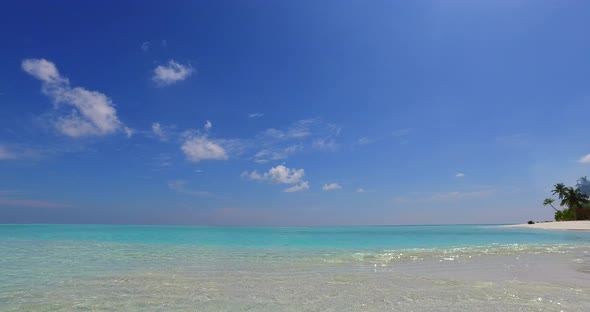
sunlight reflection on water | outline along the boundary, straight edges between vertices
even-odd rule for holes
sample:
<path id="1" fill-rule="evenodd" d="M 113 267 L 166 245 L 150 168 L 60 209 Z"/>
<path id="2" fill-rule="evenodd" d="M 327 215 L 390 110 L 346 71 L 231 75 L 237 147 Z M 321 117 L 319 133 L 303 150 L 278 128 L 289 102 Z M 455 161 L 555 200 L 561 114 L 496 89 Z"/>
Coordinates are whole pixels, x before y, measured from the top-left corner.
<path id="1" fill-rule="evenodd" d="M 420 311 L 471 311 L 484 308 L 488 311 L 538 310 L 559 311 L 566 308 L 570 311 L 583 311 L 590 292 L 588 246 L 562 244 L 548 245 L 525 245 L 517 244 L 476 247 L 385 250 L 372 252 L 288 250 L 259 250 L 232 248 L 203 248 L 192 246 L 161 246 L 97 242 L 65 242 L 5 241 L 0 247 L 2 273 L 0 291 L 1 311 L 141 310 L 146 311 L 217 310 L 296 311 L 306 310 L 379 311 L 388 309 Z"/>

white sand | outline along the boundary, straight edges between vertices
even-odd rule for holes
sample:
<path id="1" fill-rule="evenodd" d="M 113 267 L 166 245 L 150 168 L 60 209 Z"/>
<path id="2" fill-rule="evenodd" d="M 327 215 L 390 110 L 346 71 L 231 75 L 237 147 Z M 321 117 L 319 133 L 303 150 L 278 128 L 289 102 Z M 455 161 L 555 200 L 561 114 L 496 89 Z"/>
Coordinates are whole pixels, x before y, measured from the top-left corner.
<path id="1" fill-rule="evenodd" d="M 505 225 L 499 227 L 514 228 L 531 228 L 535 229 L 558 230 L 586 230 L 590 231 L 590 221 L 561 221 L 559 222 L 546 222 L 531 224 L 525 224 Z"/>

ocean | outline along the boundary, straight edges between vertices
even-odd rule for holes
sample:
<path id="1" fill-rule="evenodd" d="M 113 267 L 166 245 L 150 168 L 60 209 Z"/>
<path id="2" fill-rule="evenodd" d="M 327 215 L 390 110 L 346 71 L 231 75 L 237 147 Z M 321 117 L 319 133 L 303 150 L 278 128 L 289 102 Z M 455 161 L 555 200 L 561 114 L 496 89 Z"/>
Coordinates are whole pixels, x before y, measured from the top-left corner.
<path id="1" fill-rule="evenodd" d="M 500 228 L 490 225 L 390 226 L 360 227 L 204 227 L 93 225 L 0 225 L 0 311 L 590 311 L 590 232 Z"/>

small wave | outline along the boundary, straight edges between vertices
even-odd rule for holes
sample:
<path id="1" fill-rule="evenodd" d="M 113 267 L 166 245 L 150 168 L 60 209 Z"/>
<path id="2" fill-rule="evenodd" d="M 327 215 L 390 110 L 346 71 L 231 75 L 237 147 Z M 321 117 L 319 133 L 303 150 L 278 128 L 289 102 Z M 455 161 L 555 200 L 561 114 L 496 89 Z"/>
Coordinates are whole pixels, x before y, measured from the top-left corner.
<path id="1" fill-rule="evenodd" d="M 558 254 L 563 254 L 581 248 L 589 248 L 590 246 L 585 246 L 569 244 L 553 244 L 549 245 L 533 244 L 492 244 L 494 245 L 482 246 L 439 248 L 419 248 L 392 250 L 368 251 L 326 255 L 324 258 L 324 263 L 343 263 L 352 262 L 363 263 L 386 264 L 398 262 L 411 261 L 411 262 L 429 260 L 452 261 L 464 261 L 483 256 L 498 255 L 517 255 Z"/>

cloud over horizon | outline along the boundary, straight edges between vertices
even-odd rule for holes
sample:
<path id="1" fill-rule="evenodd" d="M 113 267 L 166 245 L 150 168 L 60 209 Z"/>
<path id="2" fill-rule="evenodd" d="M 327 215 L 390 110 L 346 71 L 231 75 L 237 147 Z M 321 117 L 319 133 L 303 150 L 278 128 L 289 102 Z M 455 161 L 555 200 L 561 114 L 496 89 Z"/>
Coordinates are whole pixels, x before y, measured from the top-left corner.
<path id="1" fill-rule="evenodd" d="M 12 191 L 0 190 L 0 206 L 15 207 L 40 208 L 68 208 L 73 206 L 67 204 L 49 201 L 35 199 L 25 198 L 24 194 L 20 192 L 16 191 Z"/>

